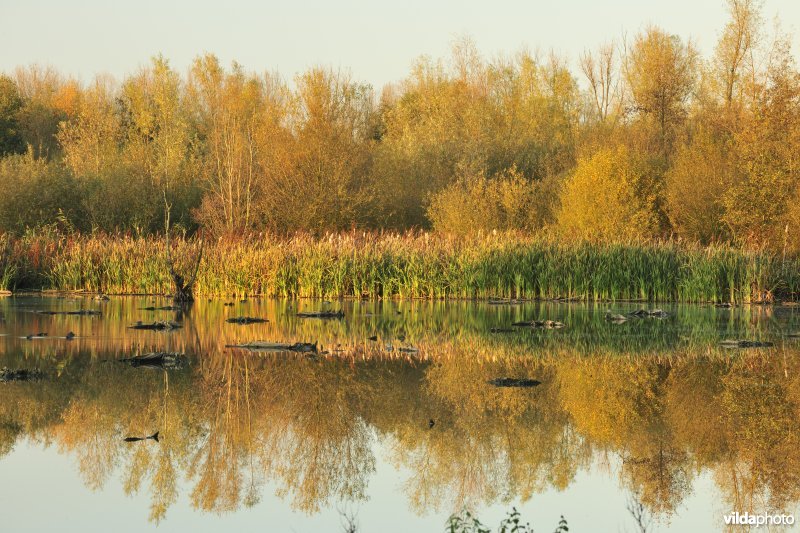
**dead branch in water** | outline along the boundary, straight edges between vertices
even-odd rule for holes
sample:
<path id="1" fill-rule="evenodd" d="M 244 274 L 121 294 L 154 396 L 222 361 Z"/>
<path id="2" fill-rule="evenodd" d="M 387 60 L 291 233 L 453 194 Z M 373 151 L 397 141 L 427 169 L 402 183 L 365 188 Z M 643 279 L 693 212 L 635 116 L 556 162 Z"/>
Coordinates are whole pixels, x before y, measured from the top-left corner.
<path id="1" fill-rule="evenodd" d="M 204 247 L 204 241 L 200 239 L 200 247 L 191 276 L 187 282 L 184 276 L 177 272 L 171 255 L 170 232 L 170 214 L 171 206 L 167 201 L 165 192 L 164 196 L 165 206 L 165 231 L 167 262 L 168 269 L 174 285 L 173 302 L 184 304 L 194 301 L 193 287 L 196 280 L 202 258 Z"/>

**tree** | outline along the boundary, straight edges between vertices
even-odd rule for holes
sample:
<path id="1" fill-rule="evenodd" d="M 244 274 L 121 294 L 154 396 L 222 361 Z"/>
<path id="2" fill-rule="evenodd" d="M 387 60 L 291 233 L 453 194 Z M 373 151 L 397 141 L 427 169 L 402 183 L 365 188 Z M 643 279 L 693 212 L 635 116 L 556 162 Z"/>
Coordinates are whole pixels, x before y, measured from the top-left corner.
<path id="1" fill-rule="evenodd" d="M 655 198 L 651 181 L 648 177 L 645 166 L 624 147 L 601 149 L 589 158 L 580 160 L 574 173 L 566 182 L 561 197 L 561 206 L 557 222 L 562 232 L 567 236 L 591 240 L 615 240 L 655 236 L 659 230 L 654 206 Z"/>
<path id="2" fill-rule="evenodd" d="M 666 203 L 666 211 L 673 228 L 682 237 L 692 241 L 697 241 L 707 244 L 727 236 L 727 228 L 723 221 L 725 210 L 724 198 L 734 181 L 737 170 L 735 158 L 730 156 L 723 141 L 715 137 L 713 131 L 701 130 L 695 134 L 690 143 L 678 149 L 671 168 L 667 171 L 665 191 Z"/>
<path id="3" fill-rule="evenodd" d="M 727 0 L 730 19 L 724 29 L 716 48 L 713 62 L 716 75 L 720 85 L 720 91 L 726 110 L 736 113 L 735 107 L 738 107 L 743 86 L 743 71 L 749 70 L 751 75 L 751 84 L 755 66 L 752 54 L 760 39 L 759 30 L 761 19 L 760 13 L 762 2 L 758 0 Z"/>
<path id="4" fill-rule="evenodd" d="M 19 129 L 17 115 L 24 104 L 14 80 L 5 75 L 0 75 L 0 157 L 4 156 L 8 154 L 21 153 L 24 151 L 24 144 Z"/>
<path id="5" fill-rule="evenodd" d="M 59 148 L 56 136 L 60 122 L 67 119 L 73 111 L 78 92 L 77 82 L 63 79 L 54 69 L 32 65 L 26 68 L 17 68 L 16 73 L 16 81 L 23 103 L 17 114 L 18 128 L 25 144 L 32 148 L 34 157 L 54 157 L 58 155 Z"/>
<path id="6" fill-rule="evenodd" d="M 532 182 L 524 178 L 516 169 L 512 169 L 487 179 L 483 174 L 462 176 L 458 181 L 446 187 L 432 196 L 428 214 L 435 231 L 465 235 L 479 231 L 508 230 L 535 232 L 540 230 L 552 219 L 553 205 L 557 199 L 556 189 L 552 180 Z"/>
<path id="7" fill-rule="evenodd" d="M 370 86 L 353 82 L 347 74 L 319 68 L 314 68 L 297 77 L 296 101 L 291 119 L 291 125 L 296 141 L 292 155 L 291 170 L 282 176 L 277 186 L 272 189 L 268 199 L 270 206 L 283 217 L 282 224 L 285 229 L 315 231 L 340 230 L 363 223 L 372 198 L 366 179 L 371 161 L 371 129 L 373 108 L 372 91 Z"/>
<path id="8" fill-rule="evenodd" d="M 621 110 L 620 83 L 617 60 L 615 53 L 615 44 L 611 42 L 602 45 L 595 56 L 590 50 L 582 53 L 579 60 L 580 68 L 588 83 L 596 119 L 602 124 L 617 117 Z"/>
<path id="9" fill-rule="evenodd" d="M 758 93 L 752 117 L 735 137 L 739 159 L 739 177 L 724 197 L 726 211 L 723 219 L 737 240 L 780 248 L 785 241 L 788 208 L 793 194 L 800 182 L 800 152 L 797 148 L 800 144 L 800 77 L 787 39 L 779 39 L 774 43 L 764 83 L 757 88 Z"/>
<path id="10" fill-rule="evenodd" d="M 173 211 L 175 222 L 191 228 L 192 222 L 189 210 L 197 205 L 196 190 L 187 170 L 189 160 L 191 139 L 182 82 L 179 76 L 169 65 L 167 60 L 159 56 L 152 59 L 150 66 L 124 81 L 119 102 L 124 140 L 122 161 L 127 173 L 139 174 L 149 180 L 157 198 L 154 218 L 146 223 L 149 229 L 155 231 L 160 227 L 163 220 L 163 197 L 165 193 Z"/>
<path id="11" fill-rule="evenodd" d="M 654 139 L 653 151 L 665 158 L 669 156 L 675 132 L 675 127 L 683 121 L 687 113 L 686 106 L 695 82 L 696 53 L 691 44 L 683 44 L 679 38 L 668 34 L 658 28 L 651 26 L 643 33 L 636 36 L 625 58 L 625 75 L 632 103 L 632 111 L 645 122 L 646 130 L 651 131 L 650 137 Z"/>
<path id="12" fill-rule="evenodd" d="M 246 74 L 240 65 L 234 64 L 231 72 L 225 72 L 214 55 L 206 55 L 196 60 L 192 69 L 189 87 L 191 97 L 193 116 L 202 145 L 203 160 L 201 174 L 205 194 L 201 208 L 196 213 L 199 221 L 214 232 L 253 229 L 257 220 L 256 207 L 278 170 L 275 155 L 285 140 L 287 105 L 287 90 L 282 82 L 274 77 L 261 78 Z"/>
<path id="13" fill-rule="evenodd" d="M 121 122 L 116 106 L 114 81 L 107 77 L 97 77 L 92 85 L 80 93 L 75 115 L 71 120 L 60 123 L 57 137 L 64 154 L 64 159 L 74 174 L 79 178 L 98 177 L 119 162 L 119 149 L 122 142 Z"/>

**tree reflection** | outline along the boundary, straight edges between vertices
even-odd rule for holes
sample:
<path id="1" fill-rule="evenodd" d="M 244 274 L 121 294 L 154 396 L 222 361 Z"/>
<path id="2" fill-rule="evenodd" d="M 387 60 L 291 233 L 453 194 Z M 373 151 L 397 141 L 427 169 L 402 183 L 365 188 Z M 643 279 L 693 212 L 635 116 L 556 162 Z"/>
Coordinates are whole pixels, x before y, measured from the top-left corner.
<path id="1" fill-rule="evenodd" d="M 384 342 L 364 342 L 366 331 L 331 324 L 321 354 L 257 354 L 223 347 L 231 339 L 195 325 L 170 342 L 193 355 L 187 368 L 175 371 L 136 369 L 114 362 L 128 347 L 104 351 L 72 349 L 67 356 L 43 353 L 38 361 L 49 378 L 37 383 L 8 383 L 0 385 L 0 455 L 8 454 L 20 437 L 55 446 L 75 459 L 86 486 L 98 490 L 119 473 L 127 494 L 146 491 L 151 499 L 150 519 L 161 521 L 178 498 L 183 479 L 189 483 L 190 503 L 199 510 L 221 513 L 256 504 L 268 484 L 297 509 L 310 513 L 335 503 L 366 501 L 376 465 L 375 443 L 388 443 L 393 462 L 409 474 L 404 487 L 413 508 L 420 512 L 529 499 L 550 488 L 567 489 L 580 471 L 593 468 L 604 458 L 619 466 L 620 485 L 632 494 L 640 516 L 670 516 L 689 494 L 699 472 L 711 472 L 730 509 L 754 512 L 787 508 L 800 500 L 800 444 L 796 430 L 800 415 L 800 352 L 795 345 L 778 346 L 774 351 L 721 352 L 714 347 L 622 352 L 617 347 L 587 355 L 584 350 L 566 347 L 539 349 L 464 332 L 458 335 L 414 337 L 419 353 L 388 351 Z M 542 382 L 534 388 L 501 388 L 486 383 L 497 377 L 532 377 Z M 306 324 L 270 325 L 273 338 L 295 338 L 288 333 Z M 122 437 L 147 435 L 159 430 L 160 441 L 124 442 Z M 26 354 L 6 353 L 5 360 Z"/>

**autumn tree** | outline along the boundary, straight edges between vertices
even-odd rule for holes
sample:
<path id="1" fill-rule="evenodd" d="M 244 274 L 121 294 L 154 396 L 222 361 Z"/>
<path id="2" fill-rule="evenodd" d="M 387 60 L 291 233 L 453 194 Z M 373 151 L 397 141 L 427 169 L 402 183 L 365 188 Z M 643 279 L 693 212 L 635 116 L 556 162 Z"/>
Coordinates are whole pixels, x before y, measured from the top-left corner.
<path id="1" fill-rule="evenodd" d="M 116 105 L 116 88 L 112 79 L 106 76 L 98 76 L 90 87 L 80 92 L 77 103 L 75 115 L 71 120 L 63 122 L 59 125 L 58 139 L 64 154 L 64 160 L 75 175 L 81 177 L 92 176 L 97 177 L 118 162 L 120 146 L 122 142 L 120 117 Z"/>
<path id="2" fill-rule="evenodd" d="M 54 69 L 32 65 L 25 68 L 17 68 L 16 73 L 16 81 L 23 103 L 17 114 L 18 127 L 24 143 L 32 148 L 35 157 L 57 157 L 59 150 L 59 146 L 56 137 L 59 123 L 69 118 L 74 111 L 79 87 L 75 81 L 65 79 Z"/>
<path id="3" fill-rule="evenodd" d="M 370 86 L 354 82 L 345 72 L 314 68 L 297 77 L 296 101 L 290 118 L 291 128 L 296 139 L 289 171 L 282 173 L 278 186 L 272 189 L 266 204 L 281 215 L 280 226 L 289 230 L 307 230 L 319 232 L 327 230 L 340 230 L 362 223 L 372 198 L 366 178 L 371 161 L 371 116 L 373 112 L 372 90 Z"/>
<path id="4" fill-rule="evenodd" d="M 697 55 L 692 45 L 683 43 L 678 36 L 670 35 L 656 27 L 651 26 L 635 37 L 626 54 L 624 65 L 625 76 L 630 98 L 631 110 L 642 123 L 645 135 L 643 148 L 663 157 L 668 157 L 675 138 L 677 126 L 686 118 L 688 102 L 695 82 Z"/>
<path id="5" fill-rule="evenodd" d="M 142 69 L 139 73 L 124 80 L 119 101 L 124 140 L 122 155 L 125 174 L 133 178 L 134 183 L 149 183 L 149 187 L 136 191 L 143 201 L 140 205 L 149 207 L 143 215 L 147 229 L 153 230 L 163 225 L 164 195 L 172 207 L 172 219 L 187 228 L 192 224 L 190 211 L 197 203 L 196 189 L 191 182 L 188 167 L 191 140 L 182 80 L 165 59 L 159 56 L 152 59 L 150 67 Z"/>
<path id="6" fill-rule="evenodd" d="M 784 243 L 786 232 L 787 212 L 799 183 L 800 153 L 797 148 L 800 144 L 800 74 L 791 54 L 788 39 L 777 39 L 773 46 L 765 80 L 759 88 L 753 115 L 735 138 L 739 155 L 740 177 L 725 196 L 724 200 L 726 211 L 724 218 L 734 237 L 742 241 L 779 247 Z"/>
<path id="7" fill-rule="evenodd" d="M 673 228 L 680 237 L 705 244 L 724 239 L 727 235 L 727 227 L 723 221 L 726 212 L 724 198 L 735 180 L 737 169 L 735 157 L 729 154 L 723 139 L 715 138 L 713 131 L 700 130 L 693 137 L 691 142 L 678 148 L 671 167 L 666 174 L 665 194 L 667 214 Z"/>
<path id="8" fill-rule="evenodd" d="M 288 89 L 278 77 L 269 75 L 262 77 L 246 74 L 240 65 L 234 64 L 230 72 L 226 72 L 215 56 L 207 55 L 197 59 L 192 69 L 189 87 L 192 115 L 201 143 L 201 182 L 206 193 L 197 215 L 200 222 L 213 231 L 235 231 L 254 228 L 261 219 L 265 191 L 274 189 L 276 178 L 285 167 L 284 149 L 289 135 L 286 124 L 289 107 Z"/>
<path id="9" fill-rule="evenodd" d="M 734 115 L 738 113 L 738 108 L 742 103 L 742 94 L 748 85 L 753 88 L 756 67 L 754 59 L 754 51 L 760 40 L 761 10 L 762 2 L 758 0 L 727 0 L 730 18 L 724 29 L 716 48 L 713 60 L 713 66 L 718 84 L 718 90 L 727 111 Z"/>
<path id="10" fill-rule="evenodd" d="M 511 230 L 524 231 L 532 233 L 542 230 L 552 219 L 557 199 L 557 189 L 553 180 L 531 181 L 525 178 L 513 167 L 509 171 L 490 177 L 481 174 L 475 175 L 462 175 L 458 180 L 432 195 L 427 215 L 436 231 L 465 235 L 479 231 L 490 232 L 494 230 L 507 231 Z"/>
<path id="11" fill-rule="evenodd" d="M 619 69 L 619 61 L 617 57 L 616 46 L 613 41 L 600 46 L 597 52 L 585 51 L 580 55 L 579 62 L 580 68 L 589 86 L 589 93 L 595 119 L 603 125 L 610 120 L 617 120 L 621 111 L 621 93 Z"/>
<path id="12" fill-rule="evenodd" d="M 616 148 L 602 149 L 590 157 L 579 161 L 574 174 L 565 181 L 557 223 L 562 233 L 568 236 L 592 240 L 611 240 L 650 237 L 655 236 L 658 230 L 658 221 L 655 209 L 655 188 L 644 164 L 623 145 Z"/>

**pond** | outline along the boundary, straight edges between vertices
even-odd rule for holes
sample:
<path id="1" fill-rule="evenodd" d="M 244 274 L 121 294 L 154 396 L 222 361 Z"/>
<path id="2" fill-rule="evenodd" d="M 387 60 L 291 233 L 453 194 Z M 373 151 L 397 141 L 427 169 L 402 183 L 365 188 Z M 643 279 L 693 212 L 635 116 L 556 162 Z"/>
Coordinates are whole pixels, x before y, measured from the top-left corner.
<path id="1" fill-rule="evenodd" d="M 150 309 L 172 305 L 163 297 L 112 297 L 107 302 L 80 295 L 31 295 L 0 298 L 0 368 L 31 371 L 0 383 L 0 502 L 4 531 L 82 531 L 191 531 L 344 531 L 351 522 L 361 531 L 443 531 L 450 515 L 465 508 L 494 528 L 514 506 L 537 531 L 553 531 L 562 515 L 574 531 L 724 531 L 724 516 L 734 512 L 798 512 L 800 485 L 800 308 L 659 305 L 668 315 L 662 318 L 629 316 L 643 304 L 510 303 L 415 301 L 201 300 L 185 311 Z M 514 327 L 514 321 L 563 321 L 564 328 Z M 341 310 L 344 318 L 301 318 L 297 314 Z M 128 328 L 159 321 L 180 326 L 161 331 Z M 122 360 L 154 352 L 167 352 L 167 358 L 142 362 Z M 757 347 L 729 348 L 719 343 L 730 339 L 754 341 Z M 239 316 L 267 320 L 247 325 L 225 321 Z M 615 323 L 604 318 L 608 308 L 628 318 Z M 261 349 L 235 347 L 259 341 Z"/>

